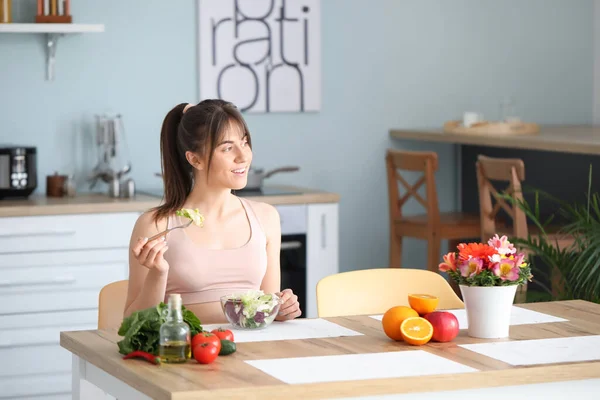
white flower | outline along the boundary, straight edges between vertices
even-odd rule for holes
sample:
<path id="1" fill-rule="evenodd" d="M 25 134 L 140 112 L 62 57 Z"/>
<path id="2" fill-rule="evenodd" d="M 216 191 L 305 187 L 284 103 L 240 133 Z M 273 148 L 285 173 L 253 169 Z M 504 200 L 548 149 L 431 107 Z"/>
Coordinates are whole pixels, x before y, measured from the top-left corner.
<path id="1" fill-rule="evenodd" d="M 502 260 L 502 256 L 499 254 L 495 254 L 491 256 L 489 256 L 489 259 L 491 263 L 496 263 L 501 261 Z"/>

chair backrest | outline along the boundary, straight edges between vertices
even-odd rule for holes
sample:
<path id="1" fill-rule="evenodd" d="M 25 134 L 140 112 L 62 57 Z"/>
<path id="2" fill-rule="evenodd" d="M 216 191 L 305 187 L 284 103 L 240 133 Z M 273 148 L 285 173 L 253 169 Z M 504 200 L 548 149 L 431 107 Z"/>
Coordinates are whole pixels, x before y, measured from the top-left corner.
<path id="1" fill-rule="evenodd" d="M 464 308 L 464 304 L 456 294 L 445 279 L 439 273 L 418 269 L 411 269 L 384 268 L 380 269 L 367 269 L 340 273 L 328 276 L 320 280 L 317 285 L 317 307 L 319 317 L 329 317 L 351 315 L 361 315 L 382 314 L 393 306 L 404 305 L 408 306 L 408 294 L 428 294 L 437 296 L 439 300 L 438 309 L 451 309 Z"/>
<path id="2" fill-rule="evenodd" d="M 435 223 L 439 218 L 439 209 L 434 174 L 438 167 L 438 162 L 437 153 L 433 152 L 425 152 L 407 151 L 388 149 L 386 155 L 386 166 L 388 182 L 388 187 L 390 214 L 391 222 L 397 220 L 401 217 L 403 205 L 412 197 L 420 203 L 425 208 L 430 223 Z M 406 180 L 398 171 L 402 171 L 423 172 L 423 176 L 411 186 Z M 418 192 L 419 188 L 425 184 L 425 200 Z M 401 196 L 399 189 L 398 181 L 402 185 L 405 191 Z"/>
<path id="3" fill-rule="evenodd" d="M 108 284 L 102 288 L 99 294 L 98 325 L 98 329 L 119 328 L 123 320 L 123 315 L 126 301 L 128 285 L 128 280 L 122 280 Z"/>
<path id="4" fill-rule="evenodd" d="M 481 229 L 481 240 L 485 242 L 496 233 L 496 222 L 498 213 L 502 208 L 512 220 L 513 230 L 513 237 L 527 238 L 528 234 L 526 216 L 524 211 L 516 205 L 507 204 L 507 202 L 499 196 L 499 191 L 496 190 L 491 181 L 497 181 L 508 182 L 508 186 L 505 190 L 515 201 L 523 201 L 523 197 L 521 183 L 525 178 L 525 169 L 523 161 L 519 159 L 499 158 L 495 158 L 479 155 L 476 164 L 476 170 L 479 194 L 479 198 Z"/>

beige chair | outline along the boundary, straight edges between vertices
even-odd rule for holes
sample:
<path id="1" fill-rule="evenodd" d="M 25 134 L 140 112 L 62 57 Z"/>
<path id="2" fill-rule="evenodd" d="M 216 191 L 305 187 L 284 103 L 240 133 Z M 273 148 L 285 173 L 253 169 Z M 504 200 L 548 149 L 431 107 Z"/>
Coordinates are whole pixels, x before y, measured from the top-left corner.
<path id="1" fill-rule="evenodd" d="M 439 273 L 417 269 L 409 269 L 383 268 L 360 270 L 340 273 L 328 276 L 320 280 L 317 285 L 317 308 L 319 317 L 328 317 L 352 315 L 382 314 L 390 308 L 399 305 L 408 305 L 408 293 L 436 295 L 439 299 L 438 309 L 451 309 L 464 308 L 464 304 L 456 294 L 445 279 Z"/>
<path id="2" fill-rule="evenodd" d="M 386 156 L 386 164 L 388 184 L 390 232 L 389 262 L 390 267 L 396 268 L 401 267 L 401 257 L 404 237 L 411 237 L 427 241 L 427 268 L 431 271 L 438 271 L 438 266 L 441 261 L 441 241 L 447 239 L 451 250 L 456 250 L 456 245 L 463 240 L 480 237 L 480 226 L 479 215 L 470 213 L 456 212 L 440 212 L 439 207 L 434 173 L 438 168 L 438 158 L 436 152 L 425 152 L 403 151 L 388 149 Z M 403 215 L 402 209 L 411 197 L 416 199 L 424 209 L 425 213 L 417 215 Z M 412 186 L 398 171 L 407 171 L 424 173 L 422 177 Z M 425 199 L 417 192 L 424 185 Z M 399 182 L 402 187 L 403 193 L 399 192 Z"/>
<path id="3" fill-rule="evenodd" d="M 99 294 L 98 325 L 98 329 L 107 329 L 114 328 L 118 329 L 122 323 L 127 294 L 128 280 L 122 280 L 108 284 L 102 288 Z"/>

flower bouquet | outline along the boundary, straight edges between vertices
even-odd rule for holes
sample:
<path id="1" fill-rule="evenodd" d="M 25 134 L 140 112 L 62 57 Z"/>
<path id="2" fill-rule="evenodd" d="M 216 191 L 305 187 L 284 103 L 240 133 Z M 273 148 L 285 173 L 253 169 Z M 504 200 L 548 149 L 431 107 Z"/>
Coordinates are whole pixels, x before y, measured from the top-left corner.
<path id="1" fill-rule="evenodd" d="M 467 313 L 469 336 L 484 338 L 501 338 L 508 337 L 511 311 L 517 287 L 532 280 L 531 268 L 523 253 L 518 253 L 513 244 L 509 242 L 506 236 L 499 237 L 497 234 L 486 243 L 462 243 L 457 246 L 457 251 L 448 253 L 443 257 L 443 261 L 439 266 L 439 271 L 446 272 L 459 285 Z"/>

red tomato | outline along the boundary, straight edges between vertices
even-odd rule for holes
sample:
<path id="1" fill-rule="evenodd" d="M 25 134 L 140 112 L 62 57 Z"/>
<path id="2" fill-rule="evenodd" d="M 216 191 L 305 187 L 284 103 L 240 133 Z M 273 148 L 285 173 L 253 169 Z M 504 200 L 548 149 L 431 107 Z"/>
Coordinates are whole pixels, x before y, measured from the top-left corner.
<path id="1" fill-rule="evenodd" d="M 194 347 L 193 351 L 193 355 L 195 359 L 198 363 L 205 364 L 209 364 L 213 362 L 217 358 L 219 353 L 219 349 L 211 343 L 205 342 L 201 343 Z"/>
<path id="2" fill-rule="evenodd" d="M 225 329 L 224 329 L 220 327 L 217 329 L 215 329 L 210 332 L 217 336 L 220 340 L 228 340 L 233 342 L 234 340 L 234 336 L 231 330 Z"/>
<path id="3" fill-rule="evenodd" d="M 217 354 L 221 349 L 221 344 L 220 340 L 217 336 L 212 333 L 208 332 L 200 332 L 193 337 L 191 345 L 193 349 L 200 344 L 204 343 L 208 343 L 213 345 L 218 349 Z"/>

